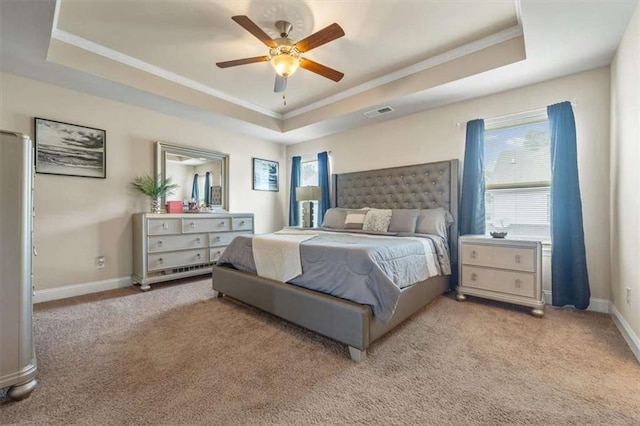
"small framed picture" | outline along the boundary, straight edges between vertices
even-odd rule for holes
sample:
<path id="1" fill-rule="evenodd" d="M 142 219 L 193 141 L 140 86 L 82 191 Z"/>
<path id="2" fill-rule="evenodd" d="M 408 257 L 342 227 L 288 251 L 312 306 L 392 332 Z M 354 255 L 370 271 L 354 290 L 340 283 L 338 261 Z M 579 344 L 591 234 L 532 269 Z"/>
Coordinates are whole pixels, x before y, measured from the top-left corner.
<path id="1" fill-rule="evenodd" d="M 106 178 L 106 131 L 99 129 L 35 117 L 35 164 L 37 173 L 99 178 Z"/>
<path id="2" fill-rule="evenodd" d="M 267 160 L 257 158 L 253 158 L 253 183 L 252 190 L 275 191 L 279 191 L 279 162 Z"/>

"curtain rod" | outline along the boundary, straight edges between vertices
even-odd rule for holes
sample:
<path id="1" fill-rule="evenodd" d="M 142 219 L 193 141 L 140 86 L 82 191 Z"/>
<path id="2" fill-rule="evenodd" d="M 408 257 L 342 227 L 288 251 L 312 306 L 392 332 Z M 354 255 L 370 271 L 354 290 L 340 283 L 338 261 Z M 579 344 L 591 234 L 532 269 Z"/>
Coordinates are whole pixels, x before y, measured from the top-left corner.
<path id="1" fill-rule="evenodd" d="M 509 119 L 513 117 L 530 114 L 546 112 L 546 107 L 542 107 L 529 110 L 512 113 L 485 119 L 485 121 L 489 120 L 494 121 L 504 121 Z M 462 127 L 465 123 L 457 122 L 455 127 Z M 575 101 L 571 101 L 572 107 L 577 107 L 578 103 Z"/>
<path id="2" fill-rule="evenodd" d="M 319 152 L 317 153 L 312 153 L 300 154 L 292 155 L 288 157 L 290 159 L 294 157 L 295 156 L 299 156 L 303 158 L 305 157 L 314 156 L 318 156 L 316 155 L 320 153 Z M 325 151 L 329 154 L 333 153 L 332 152 L 331 150 L 327 150 L 329 151 Z M 322 150 L 321 152 L 323 152 Z"/>

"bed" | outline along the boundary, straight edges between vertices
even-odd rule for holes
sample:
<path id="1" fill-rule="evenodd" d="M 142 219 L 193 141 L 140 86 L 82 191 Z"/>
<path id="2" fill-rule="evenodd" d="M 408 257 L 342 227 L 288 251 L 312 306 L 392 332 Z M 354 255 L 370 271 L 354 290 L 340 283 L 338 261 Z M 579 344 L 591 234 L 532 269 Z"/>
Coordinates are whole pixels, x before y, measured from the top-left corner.
<path id="1" fill-rule="evenodd" d="M 240 270 L 225 261 L 213 266 L 212 288 L 216 297 L 226 295 L 347 345 L 352 359 L 358 363 L 365 358 L 367 349 L 372 343 L 450 288 L 450 275 L 436 275 L 401 289 L 391 315 L 383 321 L 374 315 L 372 307 L 310 289 L 261 277 L 251 272 Z M 333 175 L 332 184 L 332 206 L 353 209 L 365 207 L 381 209 L 433 209 L 443 207 L 453 214 L 447 240 L 452 271 L 456 270 L 457 254 L 458 160 Z"/>

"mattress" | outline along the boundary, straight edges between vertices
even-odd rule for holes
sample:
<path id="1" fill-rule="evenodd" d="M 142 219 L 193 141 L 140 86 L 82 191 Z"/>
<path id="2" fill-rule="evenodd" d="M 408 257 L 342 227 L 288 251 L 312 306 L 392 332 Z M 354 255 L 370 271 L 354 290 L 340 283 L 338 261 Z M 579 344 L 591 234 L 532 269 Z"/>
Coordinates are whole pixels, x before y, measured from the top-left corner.
<path id="1" fill-rule="evenodd" d="M 411 285 L 437 275 L 447 275 L 451 272 L 447 245 L 445 239 L 439 236 L 424 234 L 410 234 L 394 236 L 385 236 L 311 230 L 313 237 L 300 243 L 300 253 L 302 274 L 288 281 L 291 284 L 328 294 L 358 303 L 370 306 L 375 317 L 384 323 L 390 319 L 394 312 L 402 290 Z M 231 243 L 218 260 L 219 265 L 230 265 L 237 269 L 245 272 L 256 273 L 252 247 L 252 236 L 238 236 Z"/>

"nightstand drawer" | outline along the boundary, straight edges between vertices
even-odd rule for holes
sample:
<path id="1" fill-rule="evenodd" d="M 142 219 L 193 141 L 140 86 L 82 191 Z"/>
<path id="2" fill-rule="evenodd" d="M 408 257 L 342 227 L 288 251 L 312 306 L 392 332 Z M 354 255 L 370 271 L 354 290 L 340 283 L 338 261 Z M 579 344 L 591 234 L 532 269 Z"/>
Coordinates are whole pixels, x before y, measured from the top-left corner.
<path id="1" fill-rule="evenodd" d="M 461 261 L 463 264 L 470 265 L 491 267 L 521 271 L 535 272 L 535 253 L 533 248 L 523 247 L 510 247 L 464 243 L 461 248 Z"/>
<path id="2" fill-rule="evenodd" d="M 516 272 L 504 270 L 489 269 L 478 267 L 468 266 L 464 265 L 462 269 L 462 275 L 461 279 L 463 287 L 470 287 L 528 297 L 535 297 L 535 283 L 534 274 L 521 272 Z"/>

